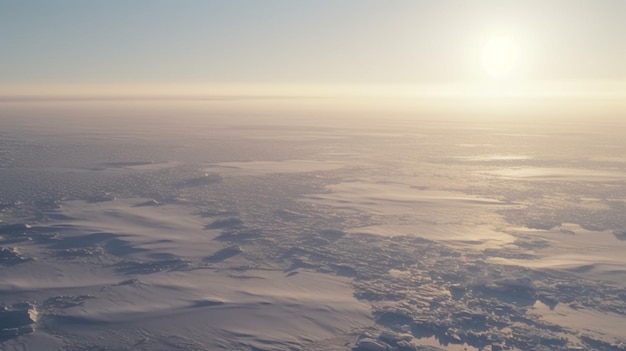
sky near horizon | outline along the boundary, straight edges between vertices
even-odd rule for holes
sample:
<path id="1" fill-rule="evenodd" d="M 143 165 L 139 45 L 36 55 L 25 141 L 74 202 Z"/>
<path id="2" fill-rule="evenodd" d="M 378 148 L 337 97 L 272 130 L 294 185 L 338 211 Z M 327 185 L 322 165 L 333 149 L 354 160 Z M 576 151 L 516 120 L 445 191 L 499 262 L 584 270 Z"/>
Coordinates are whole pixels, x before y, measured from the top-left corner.
<path id="1" fill-rule="evenodd" d="M 493 84 L 520 87 L 540 82 L 555 95 L 562 91 L 620 94 L 626 90 L 626 1 L 612 0 L 595 1 L 567 0 L 539 1 L 450 1 L 434 0 L 372 1 L 368 0 L 306 1 L 274 0 L 262 1 L 160 0 L 60 1 L 0 0 L 0 94 L 5 96 L 52 91 L 83 91 L 85 87 L 100 87 L 96 91 L 133 91 L 143 87 L 154 92 L 187 85 L 190 91 L 202 91 L 202 87 L 217 87 L 282 85 L 287 87 L 322 86 L 359 86 L 370 92 L 376 86 L 420 86 L 424 92 L 433 87 L 458 91 L 459 87 Z M 506 77 L 491 77 L 484 67 L 485 45 L 494 38 L 503 38 L 515 44 L 515 67 L 507 70 Z"/>

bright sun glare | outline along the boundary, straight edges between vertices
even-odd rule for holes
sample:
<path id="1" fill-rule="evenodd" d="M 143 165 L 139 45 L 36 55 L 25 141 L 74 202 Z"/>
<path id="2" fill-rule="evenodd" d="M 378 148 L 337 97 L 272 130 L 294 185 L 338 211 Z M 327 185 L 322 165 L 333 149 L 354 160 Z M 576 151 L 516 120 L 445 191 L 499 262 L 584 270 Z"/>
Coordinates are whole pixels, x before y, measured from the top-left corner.
<path id="1" fill-rule="evenodd" d="M 517 65 L 518 61 L 518 47 L 513 39 L 509 37 L 493 37 L 483 46 L 482 53 L 482 61 L 485 72 L 492 78 L 503 78 L 511 74 L 513 70 Z"/>

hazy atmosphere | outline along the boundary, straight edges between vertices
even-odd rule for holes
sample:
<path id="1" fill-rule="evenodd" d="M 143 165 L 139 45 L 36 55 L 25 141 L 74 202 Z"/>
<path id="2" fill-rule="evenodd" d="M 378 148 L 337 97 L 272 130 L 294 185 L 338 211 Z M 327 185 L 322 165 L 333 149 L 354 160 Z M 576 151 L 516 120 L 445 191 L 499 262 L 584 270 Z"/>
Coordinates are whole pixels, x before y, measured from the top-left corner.
<path id="1" fill-rule="evenodd" d="M 626 1 L 194 1 L 21 1 L 0 0 L 0 350 L 316 350 L 375 351 L 626 350 L 626 43 Z"/>

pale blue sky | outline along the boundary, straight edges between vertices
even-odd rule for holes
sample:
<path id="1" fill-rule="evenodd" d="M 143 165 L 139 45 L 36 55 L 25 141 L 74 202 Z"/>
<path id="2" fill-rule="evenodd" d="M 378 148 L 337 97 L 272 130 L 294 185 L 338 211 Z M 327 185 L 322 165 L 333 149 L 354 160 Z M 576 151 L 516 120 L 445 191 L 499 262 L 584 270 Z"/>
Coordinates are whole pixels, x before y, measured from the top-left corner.
<path id="1" fill-rule="evenodd" d="M 219 83 L 226 82 L 242 83 L 405 84 L 481 80 L 485 75 L 480 66 L 482 45 L 490 36 L 504 35 L 513 37 L 519 46 L 520 62 L 515 74 L 521 80 L 603 80 L 626 81 L 626 1 L 614 0 L 513 1 L 369 0 L 297 1 L 289 0 L 241 1 L 179 0 L 118 0 L 96 1 L 74 0 L 0 0 L 0 85 L 33 84 L 100 83 L 113 84 L 165 82 Z"/>

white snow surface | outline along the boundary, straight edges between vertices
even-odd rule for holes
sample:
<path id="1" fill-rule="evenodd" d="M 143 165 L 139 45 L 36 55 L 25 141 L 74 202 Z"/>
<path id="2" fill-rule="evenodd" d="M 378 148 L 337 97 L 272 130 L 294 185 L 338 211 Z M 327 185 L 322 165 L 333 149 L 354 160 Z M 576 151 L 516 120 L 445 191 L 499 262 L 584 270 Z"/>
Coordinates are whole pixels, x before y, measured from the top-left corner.
<path id="1" fill-rule="evenodd" d="M 235 102 L 149 102 L 0 103 L 0 350 L 437 350 L 626 350 L 626 177 L 626 126 L 619 119 L 598 123 L 597 116 L 575 121 L 532 119 L 433 118 L 421 115 L 358 118 L 320 111 L 297 113 L 269 109 L 252 115 L 239 113 Z"/>

